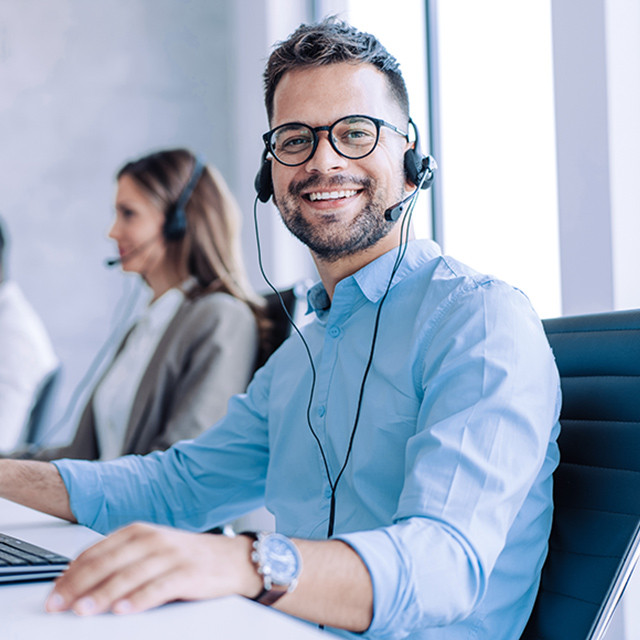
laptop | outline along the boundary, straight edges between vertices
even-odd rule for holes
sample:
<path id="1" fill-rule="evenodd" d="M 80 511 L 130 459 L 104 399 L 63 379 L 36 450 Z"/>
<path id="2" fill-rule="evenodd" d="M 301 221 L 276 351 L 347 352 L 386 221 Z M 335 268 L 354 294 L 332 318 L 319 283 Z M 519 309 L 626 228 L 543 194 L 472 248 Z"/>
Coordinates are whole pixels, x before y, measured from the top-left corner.
<path id="1" fill-rule="evenodd" d="M 50 580 L 61 574 L 67 567 L 70 561 L 68 558 L 38 546 L 0 532 L 0 584 L 8 584 L 31 581 Z"/>

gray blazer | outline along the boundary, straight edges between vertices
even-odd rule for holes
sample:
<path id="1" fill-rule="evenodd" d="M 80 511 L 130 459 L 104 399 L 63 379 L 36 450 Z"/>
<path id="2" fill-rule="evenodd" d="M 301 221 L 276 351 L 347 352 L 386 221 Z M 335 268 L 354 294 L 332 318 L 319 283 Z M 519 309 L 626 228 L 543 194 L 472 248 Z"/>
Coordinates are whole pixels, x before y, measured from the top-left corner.
<path id="1" fill-rule="evenodd" d="M 253 372 L 258 352 L 258 333 L 254 315 L 245 303 L 225 293 L 213 293 L 194 300 L 185 300 L 168 326 L 158 345 L 142 378 L 133 403 L 121 454 L 145 454 L 153 450 L 166 449 L 178 440 L 196 437 L 226 413 L 228 400 L 232 395 L 244 391 Z M 49 460 L 64 458 L 98 459 L 100 455 L 96 433 L 92 394 L 81 416 L 75 436 L 68 446 L 45 449 L 35 453 L 34 459 Z M 127 340 L 128 333 L 119 348 L 118 354 Z"/>

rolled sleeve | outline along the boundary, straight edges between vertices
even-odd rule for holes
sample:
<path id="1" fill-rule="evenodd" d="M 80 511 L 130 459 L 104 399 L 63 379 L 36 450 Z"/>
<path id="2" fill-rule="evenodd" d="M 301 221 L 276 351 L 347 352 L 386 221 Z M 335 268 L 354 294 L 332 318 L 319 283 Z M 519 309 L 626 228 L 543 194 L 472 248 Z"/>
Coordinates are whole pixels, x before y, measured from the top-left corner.
<path id="1" fill-rule="evenodd" d="M 162 454 L 154 453 L 144 457 L 132 455 L 107 462 L 97 462 L 62 459 L 52 462 L 57 468 L 68 491 L 71 510 L 78 523 L 105 534 L 134 521 L 145 521 L 171 525 L 175 524 L 175 514 L 167 505 L 167 496 L 172 485 L 176 486 L 180 480 L 176 477 L 167 481 L 159 459 Z"/>
<path id="2" fill-rule="evenodd" d="M 413 518 L 385 528 L 336 536 L 356 551 L 368 569 L 372 582 L 374 606 L 372 622 L 364 637 L 379 640 L 402 637 L 421 627 L 446 625 L 468 614 L 472 609 L 482 589 L 483 576 L 479 565 L 471 560 L 473 556 L 465 542 L 459 539 L 454 532 L 447 532 L 447 526 L 424 518 Z M 451 580 L 453 574 L 457 579 Z"/>
<path id="3" fill-rule="evenodd" d="M 68 493 L 71 510 L 78 523 L 85 525 L 101 533 L 106 533 L 109 529 L 104 517 L 104 502 L 105 498 L 102 486 L 101 476 L 96 467 L 91 462 L 64 459 L 53 462 L 61 476 Z"/>

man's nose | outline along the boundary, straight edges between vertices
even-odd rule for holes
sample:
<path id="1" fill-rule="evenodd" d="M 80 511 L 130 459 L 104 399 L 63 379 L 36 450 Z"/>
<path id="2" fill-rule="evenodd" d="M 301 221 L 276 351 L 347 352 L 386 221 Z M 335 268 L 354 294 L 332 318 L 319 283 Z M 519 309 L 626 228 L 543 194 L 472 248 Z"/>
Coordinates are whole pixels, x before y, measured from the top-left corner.
<path id="1" fill-rule="evenodd" d="M 308 172 L 330 173 L 342 171 L 346 166 L 348 159 L 338 153 L 333 147 L 331 143 L 327 132 L 320 132 L 317 146 L 314 154 L 307 162 L 305 168 Z"/>

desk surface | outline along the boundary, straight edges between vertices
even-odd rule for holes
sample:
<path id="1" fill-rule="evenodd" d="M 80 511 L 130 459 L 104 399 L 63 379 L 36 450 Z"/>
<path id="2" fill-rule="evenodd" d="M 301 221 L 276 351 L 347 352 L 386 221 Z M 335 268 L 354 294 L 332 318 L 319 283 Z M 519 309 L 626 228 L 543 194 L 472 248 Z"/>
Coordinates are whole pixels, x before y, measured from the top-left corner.
<path id="1" fill-rule="evenodd" d="M 79 617 L 72 613 L 48 614 L 44 612 L 44 601 L 51 588 L 51 582 L 0 585 L 0 634 L 4 640 L 31 640 L 41 633 L 54 638 L 104 640 L 122 640 L 146 638 L 174 640 L 181 637 L 197 638 L 204 637 L 237 640 L 260 638 L 264 640 L 282 640 L 289 637 L 298 640 L 327 639 L 336 635 L 321 632 L 291 617 L 240 597 L 231 597 L 203 602 L 175 603 L 144 613 L 126 616 L 106 614 L 93 617 Z M 42 546 L 72 558 L 102 537 L 89 529 L 57 519 L 0 499 L 0 531 Z"/>

